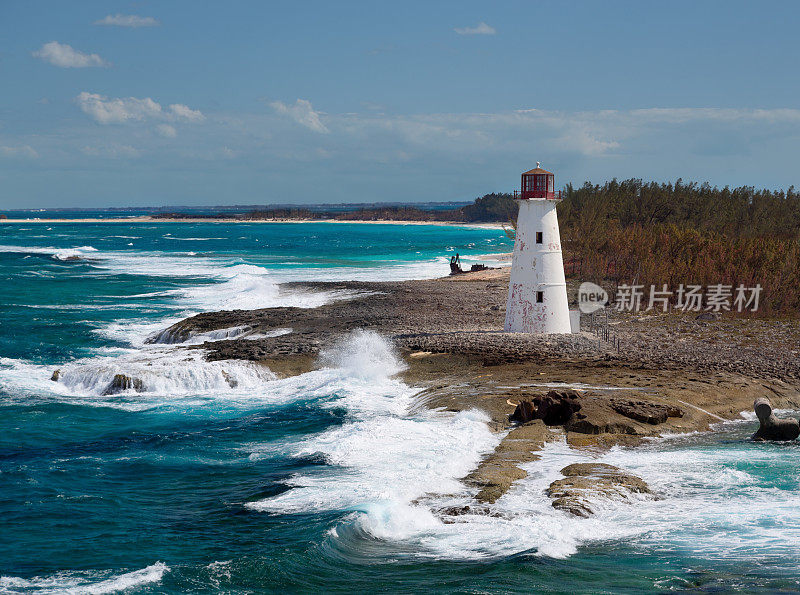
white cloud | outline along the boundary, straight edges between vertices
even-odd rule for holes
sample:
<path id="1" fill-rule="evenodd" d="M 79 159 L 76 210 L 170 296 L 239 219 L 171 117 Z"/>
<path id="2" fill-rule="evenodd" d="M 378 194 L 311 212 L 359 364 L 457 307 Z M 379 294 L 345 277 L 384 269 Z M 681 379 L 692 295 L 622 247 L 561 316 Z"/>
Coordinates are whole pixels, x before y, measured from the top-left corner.
<path id="1" fill-rule="evenodd" d="M 480 22 L 477 26 L 473 27 L 455 28 L 454 29 L 455 32 L 460 35 L 492 35 L 496 34 L 496 30 L 484 22 Z"/>
<path id="2" fill-rule="evenodd" d="M 167 138 L 175 138 L 177 135 L 177 131 L 173 126 L 166 124 L 159 124 L 156 128 L 156 132 L 160 135 Z"/>
<path id="3" fill-rule="evenodd" d="M 131 121 L 159 120 L 164 121 L 183 121 L 196 122 L 201 121 L 206 117 L 198 110 L 193 110 L 182 104 L 173 104 L 163 110 L 161 105 L 150 98 L 109 98 L 102 95 L 83 92 L 76 97 L 76 101 L 82 111 L 101 124 L 120 123 Z"/>
<path id="4" fill-rule="evenodd" d="M 110 65 L 97 54 L 86 54 L 76 50 L 69 45 L 60 43 L 56 41 L 52 41 L 43 45 L 40 49 L 33 52 L 32 55 L 58 67 L 69 68 L 105 67 Z"/>
<path id="5" fill-rule="evenodd" d="M 149 98 L 140 99 L 131 97 L 127 98 L 108 98 L 102 95 L 83 92 L 75 99 L 81 109 L 101 124 L 119 123 L 131 120 L 143 120 L 149 118 L 161 118 L 163 114 L 161 105 Z"/>
<path id="6" fill-rule="evenodd" d="M 315 111 L 311 103 L 307 100 L 301 99 L 297 99 L 294 105 L 288 105 L 278 101 L 272 102 L 270 105 L 280 114 L 286 115 L 299 124 L 316 132 L 323 133 L 328 133 L 329 129 L 323 124 L 320 118 L 320 112 Z"/>
<path id="7" fill-rule="evenodd" d="M 13 157 L 38 158 L 39 156 L 37 152 L 29 145 L 24 145 L 20 146 L 0 146 L 0 157 Z"/>
<path id="8" fill-rule="evenodd" d="M 667 109 L 560 111 L 533 109 L 479 113 L 427 113 L 407 114 L 375 113 L 364 109 L 358 113 L 318 113 L 309 101 L 275 102 L 267 112 L 202 114 L 182 104 L 162 105 L 151 98 L 111 98 L 85 92 L 75 100 L 88 117 L 83 131 L 66 130 L 61 135 L 36 138 L 36 147 L 44 157 L 92 154 L 103 158 L 135 156 L 131 146 L 141 153 L 142 163 L 221 163 L 230 158 L 257 167 L 266 162 L 275 168 L 308 167 L 313 164 L 355 171 L 380 171 L 384 164 L 401 164 L 407 172 L 421 170 L 468 176 L 500 171 L 514 163 L 524 167 L 538 159 L 560 170 L 572 168 L 576 176 L 633 173 L 641 166 L 643 176 L 652 175 L 663 164 L 664 175 L 704 176 L 699 164 L 734 163 L 755 151 L 786 156 L 800 149 L 800 110 L 700 109 Z M 0 155 L 31 155 L 20 148 L 32 143 L 33 137 L 2 137 L 0 144 L 16 149 L 0 149 Z M 199 118 L 203 118 L 202 134 L 187 134 Z"/>
<path id="9" fill-rule="evenodd" d="M 159 21 L 152 17 L 143 17 L 135 15 L 129 15 L 117 14 L 115 15 L 108 15 L 102 19 L 96 21 L 92 24 L 106 26 L 116 26 L 133 28 L 159 26 Z"/>
<path id="10" fill-rule="evenodd" d="M 794 182 L 792 157 L 800 152 L 800 110 L 704 109 L 684 108 L 588 111 L 527 109 L 476 113 L 376 113 L 363 108 L 359 113 L 325 113 L 316 115 L 327 134 L 312 132 L 314 107 L 308 102 L 290 102 L 253 113 L 207 113 L 201 125 L 176 114 L 192 114 L 145 98 L 110 98 L 88 94 L 83 97 L 87 114 L 81 128 L 67 118 L 44 133 L 0 134 L 0 164 L 5 164 L 4 181 L 15 174 L 9 164 L 18 164 L 20 170 L 39 168 L 43 171 L 82 172 L 86 168 L 113 173 L 123 190 L 163 187 L 181 197 L 186 171 L 201 182 L 192 187 L 210 202 L 232 185 L 255 202 L 268 187 L 274 195 L 302 201 L 324 186 L 328 202 L 346 201 L 354 195 L 379 196 L 382 201 L 441 196 L 466 199 L 486 192 L 513 188 L 519 174 L 538 160 L 557 174 L 557 183 L 637 177 L 665 180 L 680 177 L 721 184 L 762 184 L 785 187 Z M 102 183 L 89 190 L 103 197 Z M 296 119 L 311 121 L 312 128 L 297 123 Z"/>
<path id="11" fill-rule="evenodd" d="M 198 110 L 191 110 L 188 106 L 181 104 L 172 104 L 168 107 L 170 112 L 176 119 L 183 119 L 189 121 L 202 121 L 204 118 L 203 114 Z"/>
<path id="12" fill-rule="evenodd" d="M 669 123 L 682 123 L 705 120 L 710 121 L 739 122 L 755 121 L 776 122 L 800 122 L 800 110 L 788 108 L 766 109 L 705 108 L 650 108 L 634 110 L 628 113 L 642 121 Z M 608 112 L 615 114 L 624 112 Z"/>
<path id="13" fill-rule="evenodd" d="M 574 127 L 555 140 L 555 144 L 560 146 L 563 149 L 572 150 L 580 154 L 587 156 L 599 156 L 611 153 L 616 149 L 620 148 L 620 143 L 614 140 L 603 140 L 598 138 L 586 130 L 580 127 Z"/>

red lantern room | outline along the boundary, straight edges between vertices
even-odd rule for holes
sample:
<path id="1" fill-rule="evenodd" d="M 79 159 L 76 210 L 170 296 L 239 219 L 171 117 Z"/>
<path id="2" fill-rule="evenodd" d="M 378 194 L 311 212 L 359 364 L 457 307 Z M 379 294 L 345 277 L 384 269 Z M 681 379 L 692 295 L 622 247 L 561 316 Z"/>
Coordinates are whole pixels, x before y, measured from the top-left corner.
<path id="1" fill-rule="evenodd" d="M 561 200 L 561 191 L 554 191 L 554 174 L 541 168 L 539 162 L 537 162 L 537 167 L 521 174 L 521 191 L 514 191 L 514 198 L 521 199 L 536 199 Z"/>

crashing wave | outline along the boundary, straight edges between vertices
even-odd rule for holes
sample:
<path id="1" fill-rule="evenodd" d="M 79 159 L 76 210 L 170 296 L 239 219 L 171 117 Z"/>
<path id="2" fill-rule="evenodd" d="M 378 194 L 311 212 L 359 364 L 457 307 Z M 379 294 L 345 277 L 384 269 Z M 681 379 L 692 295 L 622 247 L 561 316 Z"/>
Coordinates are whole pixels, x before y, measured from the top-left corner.
<path id="1" fill-rule="evenodd" d="M 6 403 L 29 403 L 33 400 L 64 402 L 92 406 L 103 406 L 132 410 L 145 410 L 154 407 L 205 407 L 214 403 L 226 403 L 238 407 L 291 399 L 292 395 L 273 396 L 267 387 L 277 378 L 267 367 L 252 362 L 233 360 L 211 362 L 205 361 L 202 350 L 171 350 L 162 348 L 142 350 L 108 349 L 109 355 L 77 360 L 56 368 L 0 357 L 0 387 L 9 392 L 2 400 Z"/>
<path id="2" fill-rule="evenodd" d="M 254 363 L 235 360 L 212 362 L 204 361 L 202 352 L 196 351 L 185 352 L 145 350 L 125 357 L 103 357 L 75 362 L 61 367 L 56 381 L 74 393 L 104 396 L 119 393 L 153 393 L 163 395 L 197 394 L 212 391 L 227 391 L 231 389 L 259 389 L 265 382 L 275 380 L 275 375 L 267 368 Z"/>
<path id="3" fill-rule="evenodd" d="M 8 576 L 0 576 L 0 593 L 23 593 L 73 595 L 102 595 L 119 592 L 160 582 L 165 574 L 171 569 L 161 561 L 142 569 L 117 575 L 109 575 L 105 572 L 62 572 L 46 577 L 35 577 L 30 579 Z"/>
<path id="4" fill-rule="evenodd" d="M 405 365 L 388 342 L 373 331 L 356 331 L 323 354 L 321 360 L 327 367 L 312 374 L 324 374 L 328 380 L 319 406 L 330 408 L 343 408 L 348 412 L 349 422 L 285 447 L 295 457 L 322 456 L 331 466 L 321 473 L 298 474 L 286 482 L 293 488 L 277 496 L 250 503 L 252 509 L 281 513 L 292 513 L 325 510 L 358 510 L 356 517 L 363 526 L 373 516 L 387 518 L 416 509 L 412 501 L 426 494 L 465 493 L 466 487 L 458 481 L 475 466 L 483 455 L 495 447 L 500 438 L 487 427 L 488 416 L 482 412 L 470 411 L 454 414 L 438 411 L 412 412 L 416 391 L 392 376 L 404 369 Z M 419 509 L 418 513 L 427 519 L 432 514 Z"/>
<path id="5" fill-rule="evenodd" d="M 32 247 L 4 245 L 0 247 L 0 252 L 5 253 L 32 254 L 49 255 L 54 259 L 60 261 L 79 260 L 99 251 L 91 246 L 85 246 L 70 248 L 42 247 Z"/>

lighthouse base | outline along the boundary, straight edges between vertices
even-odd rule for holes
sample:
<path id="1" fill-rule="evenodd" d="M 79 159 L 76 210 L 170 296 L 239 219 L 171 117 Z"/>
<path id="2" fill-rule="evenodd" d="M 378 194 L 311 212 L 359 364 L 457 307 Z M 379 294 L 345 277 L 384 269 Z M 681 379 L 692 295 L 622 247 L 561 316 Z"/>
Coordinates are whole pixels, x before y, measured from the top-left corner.
<path id="1" fill-rule="evenodd" d="M 553 285 L 545 287 L 533 285 L 529 283 L 511 283 L 509 290 L 509 296 L 504 327 L 505 332 L 514 332 L 536 334 L 568 334 L 572 332 L 569 315 L 566 288 L 565 284 Z"/>

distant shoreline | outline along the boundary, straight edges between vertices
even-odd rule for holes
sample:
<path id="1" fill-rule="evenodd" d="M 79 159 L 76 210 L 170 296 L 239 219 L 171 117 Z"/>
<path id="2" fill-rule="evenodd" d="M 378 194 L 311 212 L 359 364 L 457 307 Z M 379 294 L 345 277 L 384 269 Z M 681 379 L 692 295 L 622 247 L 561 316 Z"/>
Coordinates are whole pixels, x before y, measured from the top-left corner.
<path id="1" fill-rule="evenodd" d="M 0 219 L 0 224 L 24 223 L 28 224 L 35 223 L 53 224 L 60 223 L 334 223 L 343 224 L 347 223 L 366 224 L 421 225 L 451 226 L 496 229 L 502 229 L 504 224 L 497 222 L 483 222 L 430 221 L 390 220 L 351 220 L 329 219 L 250 219 L 228 218 L 165 218 L 146 216 L 134 216 L 136 217 L 54 219 L 50 218 Z"/>

